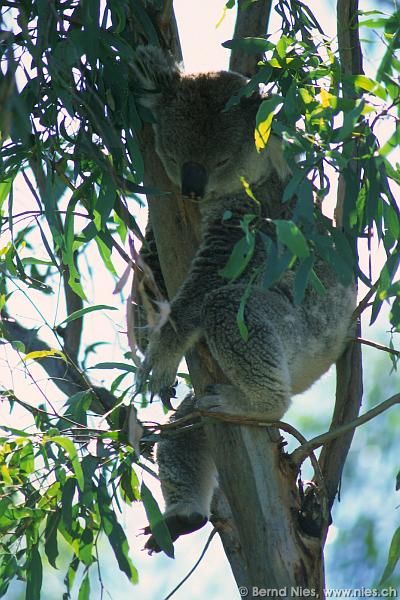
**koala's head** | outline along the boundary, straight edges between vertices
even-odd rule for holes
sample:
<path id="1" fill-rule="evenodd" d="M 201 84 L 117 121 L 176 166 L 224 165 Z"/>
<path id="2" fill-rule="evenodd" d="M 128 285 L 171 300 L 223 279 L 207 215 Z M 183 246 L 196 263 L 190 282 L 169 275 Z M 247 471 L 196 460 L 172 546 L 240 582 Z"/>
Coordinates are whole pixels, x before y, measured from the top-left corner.
<path id="1" fill-rule="evenodd" d="M 157 152 L 161 159 L 168 175 L 174 184 L 180 187 L 183 195 L 193 197 L 208 197 L 229 195 L 243 189 L 240 177 L 244 177 L 251 185 L 267 177 L 273 167 L 265 152 L 258 154 L 255 147 L 254 138 L 255 117 L 262 98 L 257 94 L 242 100 L 228 111 L 224 110 L 228 100 L 246 84 L 247 80 L 239 74 L 225 71 L 192 75 L 184 75 L 172 58 L 157 48 L 146 46 L 137 49 L 137 62 L 134 67 L 142 89 L 140 101 L 152 111 L 156 121 L 154 125 Z"/>

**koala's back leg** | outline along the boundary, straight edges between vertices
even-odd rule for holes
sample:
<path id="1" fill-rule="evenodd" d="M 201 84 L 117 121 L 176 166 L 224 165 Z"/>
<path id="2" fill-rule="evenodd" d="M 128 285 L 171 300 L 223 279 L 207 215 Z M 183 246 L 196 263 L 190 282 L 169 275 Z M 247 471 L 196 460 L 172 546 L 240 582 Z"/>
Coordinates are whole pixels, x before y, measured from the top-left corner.
<path id="1" fill-rule="evenodd" d="M 214 386 L 211 395 L 201 398 L 198 404 L 200 409 L 258 419 L 279 420 L 290 406 L 291 386 L 287 352 L 283 344 L 279 324 L 291 306 L 289 300 L 281 299 L 276 293 L 255 290 L 251 295 L 245 307 L 245 321 L 249 333 L 247 341 L 242 338 L 237 322 L 239 304 L 246 287 L 235 285 L 222 287 L 208 295 L 203 307 L 203 324 L 208 344 L 214 357 L 232 385 Z"/>
<path id="2" fill-rule="evenodd" d="M 208 448 L 204 431 L 202 427 L 197 427 L 170 437 L 166 437 L 158 443 L 157 456 L 162 493 L 165 501 L 165 510 L 164 517 L 173 541 L 181 535 L 189 533 L 203 527 L 209 518 L 211 501 L 217 483 L 215 466 Z M 191 395 L 186 397 L 179 407 L 172 420 L 176 420 L 194 411 L 195 398 Z M 152 535 L 144 546 L 151 552 L 159 552 L 160 548 Z M 151 532 L 146 528 L 145 533 Z"/>

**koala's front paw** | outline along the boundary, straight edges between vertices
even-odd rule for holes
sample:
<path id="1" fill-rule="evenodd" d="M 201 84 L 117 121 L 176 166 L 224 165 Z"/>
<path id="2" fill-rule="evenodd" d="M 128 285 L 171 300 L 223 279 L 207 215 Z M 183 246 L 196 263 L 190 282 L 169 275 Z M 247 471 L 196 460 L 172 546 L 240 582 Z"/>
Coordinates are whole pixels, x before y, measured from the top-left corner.
<path id="1" fill-rule="evenodd" d="M 147 389 L 150 391 L 152 399 L 157 394 L 168 409 L 172 409 L 170 399 L 176 397 L 176 375 L 181 357 L 177 349 L 176 339 L 176 334 L 165 325 L 159 334 L 151 339 L 142 365 L 137 374 L 136 385 L 136 389 L 139 393 L 144 391 L 146 382 L 148 382 Z"/>

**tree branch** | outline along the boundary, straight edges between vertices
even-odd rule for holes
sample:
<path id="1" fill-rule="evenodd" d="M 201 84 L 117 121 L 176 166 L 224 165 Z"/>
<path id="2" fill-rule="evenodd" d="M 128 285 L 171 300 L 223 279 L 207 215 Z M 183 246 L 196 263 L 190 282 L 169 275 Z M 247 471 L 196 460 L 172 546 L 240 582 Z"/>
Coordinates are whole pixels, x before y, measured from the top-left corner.
<path id="1" fill-rule="evenodd" d="M 400 357 L 400 351 L 397 350 L 393 348 L 388 347 L 373 341 L 362 338 L 357 338 L 353 341 L 355 341 L 361 344 L 367 345 L 374 348 L 388 353 L 393 355 L 397 357 Z"/>
<path id="2" fill-rule="evenodd" d="M 239 0 L 238 5 L 238 11 L 233 38 L 236 39 L 252 36 L 265 35 L 267 32 L 270 14 L 272 6 L 272 0 L 259 0 L 249 5 L 245 0 Z M 250 78 L 257 71 L 257 64 L 262 58 L 262 54 L 245 54 L 242 49 L 232 49 L 229 66 L 230 70 L 238 72 Z"/>
<path id="3" fill-rule="evenodd" d="M 93 386 L 89 381 L 73 363 L 66 363 L 62 360 L 54 358 L 44 358 L 40 360 L 40 366 L 45 370 L 49 377 L 59 390 L 69 397 L 83 390 L 89 390 L 93 392 L 94 398 L 91 408 L 95 413 L 101 415 L 110 410 L 117 404 L 117 400 L 113 394 L 103 387 Z M 50 346 L 41 340 L 36 329 L 30 329 L 26 328 L 13 319 L 7 317 L 2 314 L 2 321 L 3 337 L 10 341 L 18 340 L 24 344 L 27 353 L 34 351 L 46 351 L 50 350 Z"/>
<path id="4" fill-rule="evenodd" d="M 336 429 L 320 435 L 304 443 L 291 454 L 291 457 L 297 467 L 306 459 L 310 452 L 327 443 L 349 432 L 353 432 L 358 427 L 364 424 L 390 408 L 394 405 L 400 403 L 400 394 L 396 394 L 351 422 L 347 422 Z"/>
<path id="5" fill-rule="evenodd" d="M 362 357 L 360 344 L 351 343 L 337 363 L 337 380 L 335 408 L 331 424 L 330 431 L 336 430 L 341 426 L 354 420 L 358 415 L 361 405 L 363 389 L 362 378 Z M 353 94 L 354 90 L 345 83 L 345 75 L 362 73 L 362 58 L 358 24 L 358 0 L 337 0 L 337 18 L 338 38 L 343 84 L 343 95 L 347 97 Z M 326 444 L 323 448 L 319 460 L 327 489 L 329 508 L 332 506 L 338 490 L 344 466 L 354 433 L 354 429 L 350 428 L 348 432 Z M 338 227 L 343 225 L 343 210 L 346 187 L 345 178 L 343 174 L 339 178 L 336 215 Z M 359 321 L 356 326 L 356 337 L 361 337 L 361 327 Z M 351 167 L 357 172 L 357 162 L 353 160 Z M 357 149 L 354 149 L 354 157 Z"/>

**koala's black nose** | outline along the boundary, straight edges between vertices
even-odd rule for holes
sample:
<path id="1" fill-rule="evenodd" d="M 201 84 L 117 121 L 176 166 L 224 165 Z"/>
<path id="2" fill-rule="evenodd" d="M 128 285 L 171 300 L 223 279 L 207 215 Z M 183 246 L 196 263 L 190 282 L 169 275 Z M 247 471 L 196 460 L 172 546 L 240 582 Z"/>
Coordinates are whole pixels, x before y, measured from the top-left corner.
<path id="1" fill-rule="evenodd" d="M 188 197 L 203 198 L 208 178 L 206 170 L 202 164 L 192 162 L 183 163 L 181 174 L 181 187 L 182 195 Z"/>

